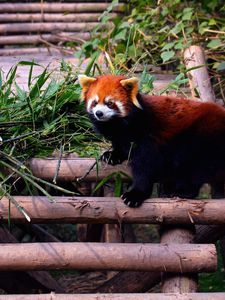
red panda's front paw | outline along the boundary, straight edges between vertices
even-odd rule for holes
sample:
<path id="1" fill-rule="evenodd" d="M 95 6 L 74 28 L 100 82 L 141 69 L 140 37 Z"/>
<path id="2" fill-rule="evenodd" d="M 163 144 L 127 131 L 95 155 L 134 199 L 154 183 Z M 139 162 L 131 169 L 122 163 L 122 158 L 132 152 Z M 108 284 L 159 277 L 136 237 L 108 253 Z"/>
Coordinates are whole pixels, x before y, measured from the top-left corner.
<path id="1" fill-rule="evenodd" d="M 120 164 L 124 161 L 123 160 L 115 151 L 107 151 L 103 153 L 101 157 L 101 160 L 107 163 L 107 164 L 114 165 Z"/>
<path id="2" fill-rule="evenodd" d="M 129 191 L 125 192 L 121 197 L 125 204 L 130 207 L 139 207 L 143 202 L 143 201 L 147 199 L 147 198 L 146 194 L 139 190 L 135 188 L 134 188 Z"/>

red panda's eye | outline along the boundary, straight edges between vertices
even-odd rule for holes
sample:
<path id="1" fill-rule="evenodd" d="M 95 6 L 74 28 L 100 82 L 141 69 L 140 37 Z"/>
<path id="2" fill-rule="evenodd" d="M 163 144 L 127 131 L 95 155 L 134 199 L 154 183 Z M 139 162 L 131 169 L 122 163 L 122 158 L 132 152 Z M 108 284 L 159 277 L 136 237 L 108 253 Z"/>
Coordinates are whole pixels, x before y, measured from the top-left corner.
<path id="1" fill-rule="evenodd" d="M 96 106 L 98 102 L 96 101 L 98 100 L 94 100 L 92 103 L 92 106 Z"/>
<path id="2" fill-rule="evenodd" d="M 110 108 L 112 108 L 114 106 L 114 102 L 112 101 L 107 101 L 106 105 Z"/>

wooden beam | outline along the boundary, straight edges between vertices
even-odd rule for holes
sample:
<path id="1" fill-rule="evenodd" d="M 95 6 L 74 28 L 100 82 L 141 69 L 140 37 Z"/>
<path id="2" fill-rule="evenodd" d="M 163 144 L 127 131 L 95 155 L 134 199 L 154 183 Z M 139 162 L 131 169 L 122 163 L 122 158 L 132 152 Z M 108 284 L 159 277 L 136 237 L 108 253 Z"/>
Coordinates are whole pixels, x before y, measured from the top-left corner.
<path id="1" fill-rule="evenodd" d="M 64 31 L 77 32 L 87 32 L 93 30 L 100 23 L 94 22 L 87 22 L 83 23 L 67 22 L 65 23 L 61 22 L 53 23 L 55 22 L 49 23 L 39 22 L 37 23 L 18 23 L 4 24 L 0 24 L 0 33 L 9 33 L 36 32 L 54 32 L 60 32 Z"/>
<path id="2" fill-rule="evenodd" d="M 97 13 L 67 13 L 69 14 L 61 13 L 43 13 L 45 14 L 37 13 L 13 13 L 15 14 L 5 13 L 0 15 L 0 22 L 31 22 L 44 22 L 42 21 L 55 22 L 57 21 L 62 22 L 97 22 L 101 14 L 101 12 Z M 111 18 L 114 18 L 118 15 L 114 13 L 110 14 L 109 14 Z"/>
<path id="3" fill-rule="evenodd" d="M 92 270 L 122 270 L 151 271 L 185 272 L 212 272 L 216 270 L 217 266 L 217 256 L 215 244 L 137 244 L 131 243 L 127 244 L 121 243 L 81 243 L 38 243 L 2 244 L 0 248 L 0 270 L 5 271 L 16 270 L 14 271 L 25 270 L 40 270 L 63 269 Z"/>
<path id="4" fill-rule="evenodd" d="M 163 275 L 162 286 L 162 292 L 167 293 L 192 293 L 197 292 L 197 281 L 198 275 L 194 273 L 182 273 L 177 274 L 165 272 Z M 161 243 L 169 243 L 167 244 L 173 243 L 178 244 L 189 243 L 193 243 L 194 233 L 194 225 L 190 226 L 172 225 L 162 225 L 161 232 Z"/>
<path id="5" fill-rule="evenodd" d="M 61 53 L 63 53 L 65 52 L 63 48 L 61 49 L 60 49 L 53 47 L 34 47 L 36 48 L 31 47 L 21 48 L 22 47 L 19 47 L 15 48 L 4 48 L 0 49 L 0 56 L 7 56 L 6 64 L 8 61 L 9 63 L 9 56 L 14 56 L 27 55 L 27 56 L 36 54 L 35 58 L 41 55 L 43 59 L 43 53 L 44 55 L 49 57 L 52 58 L 51 56 L 56 57 L 61 57 Z M 25 59 L 33 59 L 33 57 L 28 57 Z M 1 63 L 2 65 L 2 60 Z"/>
<path id="6" fill-rule="evenodd" d="M 27 294 L 36 292 L 41 291 L 44 293 L 54 291 L 58 293 L 66 292 L 49 273 L 45 271 L 6 271 L 2 271 L 0 274 L 0 288 L 9 294 L 14 293 L 18 294 L 23 293 Z M 10 233 L 6 227 L 0 225 L 0 243 L 18 243 L 17 239 Z"/>
<path id="7" fill-rule="evenodd" d="M 24 12 L 77 12 L 101 12 L 105 11 L 108 7 L 110 3 L 25 3 L 15 3 L 11 4 L 7 3 L 2 3 L 0 6 L 0 13 L 13 12 L 13 13 Z M 113 8 L 114 13 L 115 12 L 120 12 L 124 10 L 124 4 L 120 4 Z"/>
<path id="8" fill-rule="evenodd" d="M 66 158 L 61 160 L 60 168 L 57 179 L 59 181 L 75 181 L 79 178 L 85 175 L 87 171 L 91 169 L 95 162 L 95 159 L 79 158 L 74 159 Z M 30 167 L 33 174 L 38 177 L 48 180 L 53 180 L 57 168 L 58 162 L 58 158 L 49 158 L 45 159 L 39 158 L 34 158 L 30 160 Z M 100 181 L 101 180 L 112 173 L 121 171 L 126 173 L 131 176 L 131 172 L 128 167 L 126 163 L 120 165 L 112 166 L 99 162 L 98 172 L 97 174 L 96 165 L 85 178 L 85 181 L 96 181 L 97 177 Z"/>
<path id="9" fill-rule="evenodd" d="M 52 293 L 50 294 L 28 295 L 0 295 L 0 300 L 107 300 L 164 300 L 220 300 L 225 300 L 225 293 L 181 293 L 183 294 L 175 293 L 168 293 L 164 294 L 158 293 L 151 293 L 139 294 L 141 293 L 133 294 L 56 294 Z"/>
<path id="10" fill-rule="evenodd" d="M 158 198 L 146 200 L 139 208 L 130 208 L 124 204 L 120 198 L 109 197 L 105 198 L 101 197 L 64 197 L 62 196 L 54 197 L 55 202 L 50 202 L 48 198 L 43 196 L 13 196 L 17 202 L 27 213 L 30 217 L 32 223 L 78 223 L 115 224 L 119 223 L 142 224 L 224 224 L 225 208 L 225 199 L 219 201 L 215 200 L 202 200 L 164 199 Z M 8 210 L 9 200 L 4 196 L 0 202 L 0 214 L 2 222 L 8 222 Z M 11 205 L 10 217 L 12 222 L 27 222 L 23 216 L 14 205 Z"/>
<path id="11" fill-rule="evenodd" d="M 1 36 L 0 41 L 0 45 L 13 45 L 18 44 L 16 45 L 29 44 L 43 44 L 45 40 L 46 41 L 48 42 L 55 43 L 62 41 L 74 41 L 87 40 L 91 37 L 89 32 L 78 33 L 70 32 L 60 32 L 59 34 L 55 34 L 29 35 L 19 35 Z"/>
<path id="12" fill-rule="evenodd" d="M 160 283 L 162 276 L 160 272 L 141 272 L 123 271 L 125 272 L 120 272 L 112 278 L 103 284 L 94 291 L 97 293 L 135 293 L 146 292 L 153 288 L 155 285 Z M 224 235 L 225 225 L 197 225 L 196 228 L 196 234 L 194 238 L 194 243 L 215 243 L 220 237 Z"/>

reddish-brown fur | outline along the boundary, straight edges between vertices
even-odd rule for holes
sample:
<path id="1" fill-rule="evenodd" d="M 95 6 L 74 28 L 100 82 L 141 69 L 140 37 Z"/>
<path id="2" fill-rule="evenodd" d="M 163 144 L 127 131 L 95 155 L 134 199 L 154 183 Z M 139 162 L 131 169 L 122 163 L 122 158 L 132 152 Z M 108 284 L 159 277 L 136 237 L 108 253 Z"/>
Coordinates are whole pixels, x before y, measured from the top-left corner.
<path id="1" fill-rule="evenodd" d="M 88 101 L 97 95 L 99 99 L 98 104 L 105 104 L 106 96 L 111 96 L 119 109 L 118 101 L 122 104 L 125 114 L 114 114 L 104 123 L 89 110 L 90 117 L 96 130 L 112 142 L 113 150 L 105 152 L 101 159 L 115 165 L 129 158 L 133 176 L 133 184 L 131 189 L 123 194 L 122 198 L 127 205 L 133 207 L 139 206 L 144 200 L 150 196 L 154 182 L 170 183 L 174 184 L 172 190 L 166 192 L 167 195 L 189 198 L 196 197 L 202 184 L 206 182 L 212 183 L 217 182 L 223 186 L 225 175 L 225 109 L 216 104 L 166 96 L 151 96 L 138 93 L 138 86 L 137 79 L 133 78 L 127 80 L 122 76 L 107 75 L 96 78 L 84 78 L 82 83 L 84 100 Z"/>
<path id="2" fill-rule="evenodd" d="M 213 134 L 220 133 L 225 127 L 225 109 L 213 103 L 203 103 L 199 101 L 195 101 L 187 99 L 177 98 L 172 97 L 168 96 L 143 96 L 144 109 L 154 112 L 152 114 L 157 124 L 155 128 L 157 136 L 163 140 L 168 140 L 190 127 L 194 129 L 199 133 L 208 135 Z"/>
<path id="3" fill-rule="evenodd" d="M 115 100 L 118 100 L 123 103 L 126 110 L 128 113 L 131 108 L 132 103 L 129 100 L 129 95 L 126 90 L 120 83 L 121 79 L 122 80 L 126 78 L 123 76 L 103 75 L 105 76 L 100 76 L 96 78 L 96 81 L 91 84 L 88 90 L 85 94 L 84 96 L 84 100 L 88 100 L 96 95 L 98 95 L 99 99 L 99 104 L 103 104 L 104 102 L 105 97 L 110 96 Z"/>

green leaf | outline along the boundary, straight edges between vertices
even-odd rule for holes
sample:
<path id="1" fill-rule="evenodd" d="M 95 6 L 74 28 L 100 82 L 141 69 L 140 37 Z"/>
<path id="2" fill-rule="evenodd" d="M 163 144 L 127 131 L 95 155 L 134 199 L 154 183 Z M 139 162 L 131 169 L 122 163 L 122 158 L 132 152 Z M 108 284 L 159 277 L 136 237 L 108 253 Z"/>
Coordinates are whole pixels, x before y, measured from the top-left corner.
<path id="1" fill-rule="evenodd" d="M 161 50 L 162 51 L 169 50 L 174 47 L 175 42 L 169 42 L 171 43 L 167 43 Z"/>
<path id="2" fill-rule="evenodd" d="M 124 29 L 119 32 L 119 33 L 115 35 L 114 40 L 116 41 L 121 40 L 125 41 L 127 38 L 127 31 L 128 30 Z"/>
<path id="3" fill-rule="evenodd" d="M 32 88 L 30 92 L 29 97 L 31 99 L 33 99 L 39 96 L 40 95 L 40 91 L 43 86 L 49 77 L 50 75 L 51 74 L 47 72 L 47 69 L 45 69 L 42 74 L 38 77 L 38 79 Z"/>
<path id="4" fill-rule="evenodd" d="M 163 63 L 169 60 L 175 56 L 175 51 L 166 51 L 162 53 L 161 52 L 161 57 L 163 61 Z"/>
<path id="5" fill-rule="evenodd" d="M 28 66 L 26 65 L 31 66 L 42 66 L 40 64 L 36 63 L 33 61 L 21 61 L 17 63 L 19 64 L 17 65 L 21 65 L 24 66 L 22 65 Z"/>
<path id="6" fill-rule="evenodd" d="M 184 26 L 182 22 L 178 22 L 170 31 L 170 33 L 175 34 L 176 34 L 180 33 L 182 29 Z"/>
<path id="7" fill-rule="evenodd" d="M 215 19 L 210 19 L 208 25 L 211 26 L 218 24 L 217 23 Z"/>
<path id="8" fill-rule="evenodd" d="M 218 71 L 224 71 L 225 69 L 225 61 L 224 61 L 222 62 L 221 62 L 217 68 Z"/>
<path id="9" fill-rule="evenodd" d="M 193 8 L 185 8 L 183 11 L 183 13 L 182 20 L 185 21 L 190 20 L 193 14 Z"/>
<path id="10" fill-rule="evenodd" d="M 15 85 L 17 93 L 18 98 L 22 101 L 24 101 L 25 100 L 27 96 L 25 91 L 20 88 L 16 82 L 15 81 Z"/>
<path id="11" fill-rule="evenodd" d="M 216 40 L 211 40 L 207 45 L 208 48 L 217 48 L 221 46 L 222 44 L 221 40 L 219 39 L 214 39 Z"/>

